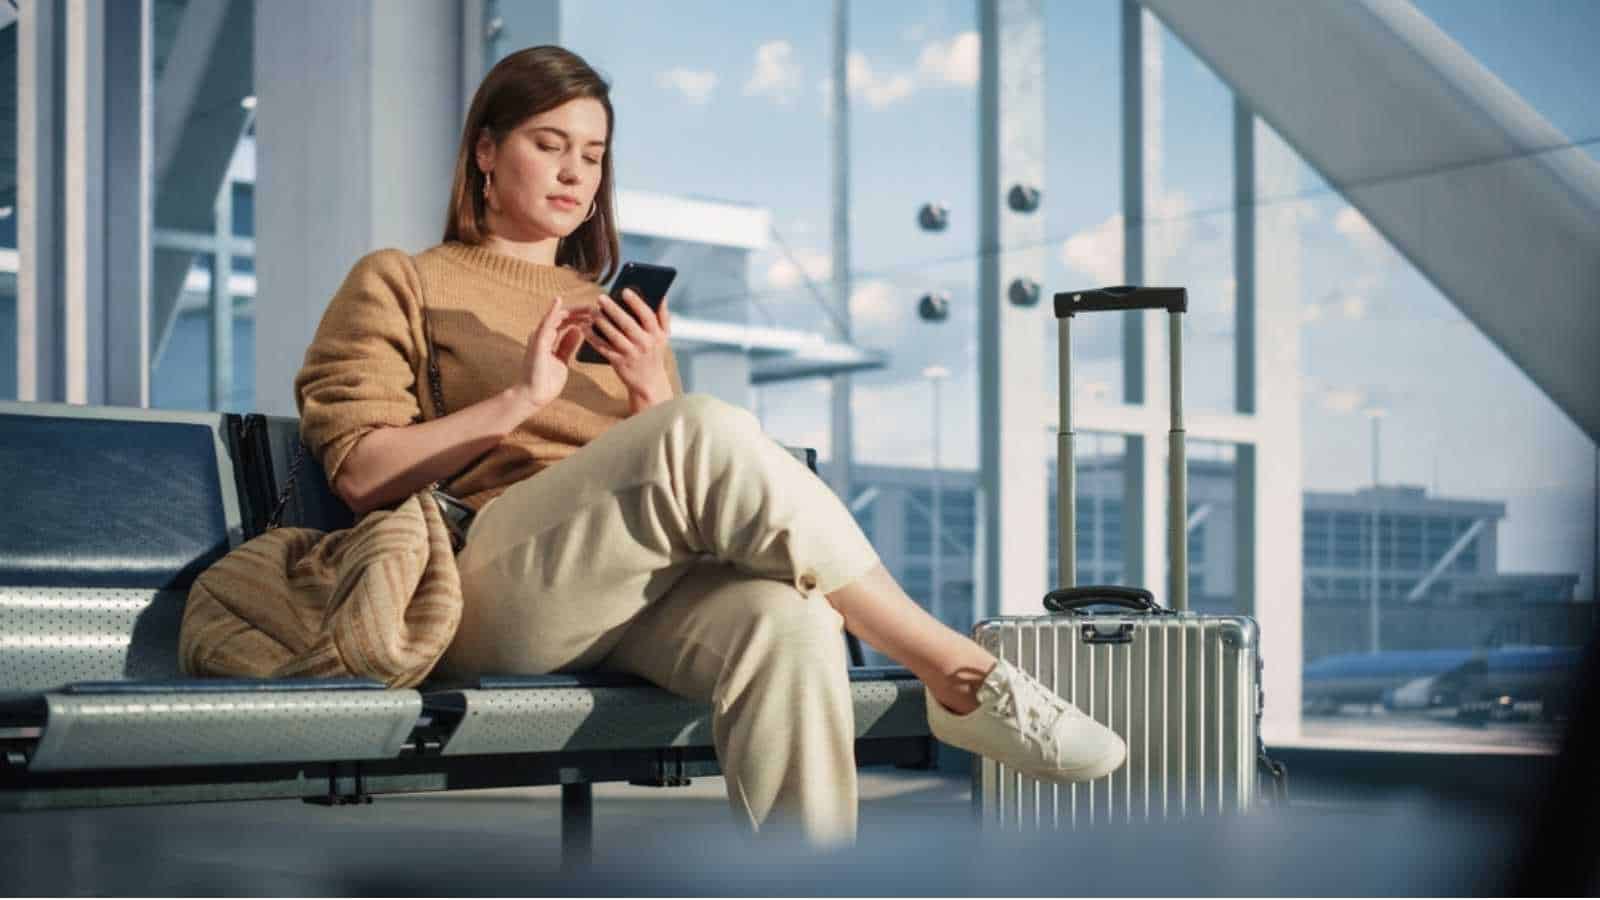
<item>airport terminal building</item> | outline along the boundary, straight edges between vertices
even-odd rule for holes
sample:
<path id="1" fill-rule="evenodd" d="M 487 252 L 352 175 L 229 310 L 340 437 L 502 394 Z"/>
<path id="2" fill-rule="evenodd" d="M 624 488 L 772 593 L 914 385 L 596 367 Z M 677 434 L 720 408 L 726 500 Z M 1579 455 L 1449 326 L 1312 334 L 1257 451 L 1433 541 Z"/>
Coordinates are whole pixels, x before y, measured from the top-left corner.
<path id="1" fill-rule="evenodd" d="M 1576 601 L 1577 574 L 1500 572 L 1496 529 L 1505 516 L 1505 503 L 1430 495 L 1422 486 L 1385 486 L 1348 493 L 1306 492 L 1304 496 L 1305 663 L 1328 656 L 1371 650 L 1371 597 L 1374 583 L 1378 586 L 1380 625 L 1378 650 L 1424 650 L 1509 645 L 1581 645 L 1594 632 L 1594 606 Z M 859 464 L 856 517 L 908 593 L 954 629 L 968 630 L 974 620 L 973 553 L 979 542 L 974 515 L 974 472 L 956 469 L 941 471 L 941 554 L 933 553 L 933 481 L 927 469 Z M 1189 549 L 1191 609 L 1216 613 L 1233 613 L 1236 564 L 1234 470 L 1228 461 L 1200 459 L 1190 461 Z M 1124 504 L 1121 457 L 1087 457 L 1079 459 L 1076 539 L 1080 584 L 1123 584 Z M 1050 526 L 1050 584 L 1056 584 L 1054 471 L 1045 515 Z M 933 572 L 944 573 L 935 599 Z M 1378 546 L 1370 541 L 1376 521 Z"/>

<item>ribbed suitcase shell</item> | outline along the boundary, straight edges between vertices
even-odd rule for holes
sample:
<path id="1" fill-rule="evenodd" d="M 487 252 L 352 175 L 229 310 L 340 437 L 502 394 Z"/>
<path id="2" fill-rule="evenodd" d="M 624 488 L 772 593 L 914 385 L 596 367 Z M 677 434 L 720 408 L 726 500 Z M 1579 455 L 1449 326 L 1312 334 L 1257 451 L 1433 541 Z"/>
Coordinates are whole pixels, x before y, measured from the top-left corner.
<path id="1" fill-rule="evenodd" d="M 1131 612 L 998 617 L 974 625 L 973 638 L 985 649 L 1027 671 L 1119 735 L 1129 744 L 1128 762 L 1108 776 L 1085 784 L 1063 785 L 1038 781 L 986 757 L 974 756 L 974 795 L 984 824 L 1012 828 L 1074 827 L 1098 822 L 1237 812 L 1251 808 L 1257 796 L 1256 768 L 1261 700 L 1257 625 L 1250 617 Z M 1127 642 L 1099 642 L 1120 634 Z"/>

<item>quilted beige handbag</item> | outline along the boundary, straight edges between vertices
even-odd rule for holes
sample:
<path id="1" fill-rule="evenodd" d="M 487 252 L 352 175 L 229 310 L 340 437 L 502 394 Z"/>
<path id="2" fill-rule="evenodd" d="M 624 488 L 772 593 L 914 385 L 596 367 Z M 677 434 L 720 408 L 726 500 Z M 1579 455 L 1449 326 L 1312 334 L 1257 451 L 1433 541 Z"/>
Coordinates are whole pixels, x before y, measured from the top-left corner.
<path id="1" fill-rule="evenodd" d="M 298 527 L 276 527 L 239 546 L 200 574 L 191 588 L 180 627 L 179 646 L 181 669 L 191 675 L 250 677 L 371 677 L 394 687 L 413 687 L 426 677 L 451 642 L 463 612 L 460 580 L 448 530 L 427 489 L 410 497 L 394 509 L 370 512 L 351 528 L 330 532 Z"/>

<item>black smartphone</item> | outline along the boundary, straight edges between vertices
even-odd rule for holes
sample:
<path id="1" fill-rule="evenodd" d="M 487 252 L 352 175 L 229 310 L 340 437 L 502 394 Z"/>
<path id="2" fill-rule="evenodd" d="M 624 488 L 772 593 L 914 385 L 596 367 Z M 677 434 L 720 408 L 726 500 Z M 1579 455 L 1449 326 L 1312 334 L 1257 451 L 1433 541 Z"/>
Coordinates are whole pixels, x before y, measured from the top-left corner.
<path id="1" fill-rule="evenodd" d="M 632 307 L 621 294 L 624 289 L 631 288 L 638 293 L 652 311 L 658 309 L 676 275 L 676 268 L 640 262 L 626 262 L 606 293 L 624 309 L 632 312 Z M 578 361 L 590 363 L 607 363 L 608 361 L 585 340 L 576 357 Z"/>

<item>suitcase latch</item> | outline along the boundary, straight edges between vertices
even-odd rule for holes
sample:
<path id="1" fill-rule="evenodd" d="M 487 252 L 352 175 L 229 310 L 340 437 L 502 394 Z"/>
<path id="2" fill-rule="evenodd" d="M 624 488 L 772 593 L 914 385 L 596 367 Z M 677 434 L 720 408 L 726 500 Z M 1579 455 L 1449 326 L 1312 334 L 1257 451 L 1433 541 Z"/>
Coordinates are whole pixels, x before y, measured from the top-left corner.
<path id="1" fill-rule="evenodd" d="M 1120 623 L 1096 623 L 1084 624 L 1080 630 L 1085 643 L 1094 644 L 1117 643 L 1129 643 L 1133 642 L 1134 627 L 1133 623 L 1124 622 Z"/>

